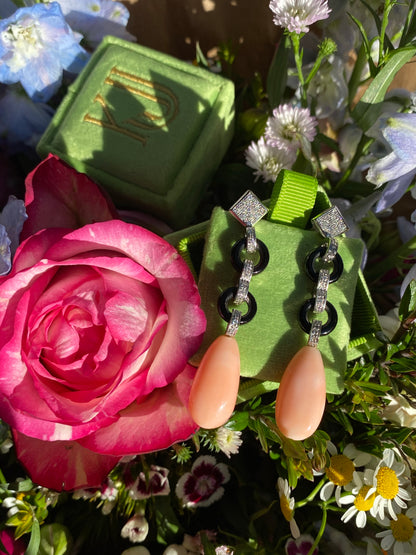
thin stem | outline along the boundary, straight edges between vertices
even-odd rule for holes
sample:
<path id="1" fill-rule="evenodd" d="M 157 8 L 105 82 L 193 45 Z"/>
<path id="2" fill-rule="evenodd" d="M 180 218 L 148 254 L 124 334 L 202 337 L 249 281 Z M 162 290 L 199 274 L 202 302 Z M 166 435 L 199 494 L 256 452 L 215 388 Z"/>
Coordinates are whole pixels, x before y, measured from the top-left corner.
<path id="1" fill-rule="evenodd" d="M 4 484 L 8 483 L 7 482 L 3 473 L 1 469 L 0 470 L 0 483 Z"/>
<path id="2" fill-rule="evenodd" d="M 316 549 L 322 537 L 326 527 L 327 519 L 327 511 L 326 504 L 324 504 L 322 508 L 323 510 L 321 525 L 318 533 L 313 544 L 310 549 L 307 555 L 313 555 L 314 550 Z"/>
<path id="3" fill-rule="evenodd" d="M 348 180 L 359 161 L 374 141 L 374 139 L 370 138 L 363 134 L 360 139 L 354 155 L 348 167 L 334 189 L 333 194 L 337 192 L 340 187 Z"/>
<path id="4" fill-rule="evenodd" d="M 312 501 L 316 496 L 326 481 L 326 478 L 322 478 L 318 484 L 317 485 L 306 498 L 300 501 L 296 502 L 294 506 L 296 508 L 295 509 L 303 506 L 307 504 Z"/>
<path id="5" fill-rule="evenodd" d="M 306 93 L 305 81 L 303 73 L 302 64 L 302 53 L 300 49 L 300 36 L 296 33 L 291 33 L 290 37 L 292 44 L 294 55 L 295 62 L 300 85 L 302 104 L 304 107 L 307 106 Z"/>
<path id="6" fill-rule="evenodd" d="M 380 32 L 379 41 L 379 64 L 382 64 L 384 57 L 384 41 L 386 33 L 386 29 L 388 24 L 390 12 L 395 2 L 391 0 L 385 0 L 384 4 L 383 15 Z"/>

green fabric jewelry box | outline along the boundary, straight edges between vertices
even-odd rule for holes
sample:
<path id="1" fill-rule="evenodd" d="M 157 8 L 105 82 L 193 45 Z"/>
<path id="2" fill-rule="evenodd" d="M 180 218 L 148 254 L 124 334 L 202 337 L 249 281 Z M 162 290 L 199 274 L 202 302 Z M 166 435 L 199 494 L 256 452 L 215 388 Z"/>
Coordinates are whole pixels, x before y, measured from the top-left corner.
<path id="1" fill-rule="evenodd" d="M 322 236 L 310 227 L 310 220 L 330 206 L 329 199 L 313 178 L 291 171 L 283 171 L 279 176 L 270 201 L 268 217 L 256 224 L 256 235 L 269 247 L 270 259 L 267 269 L 250 281 L 250 291 L 258 302 L 257 314 L 249 324 L 240 327 L 236 336 L 239 345 L 241 360 L 241 374 L 239 402 L 277 388 L 283 372 L 291 358 L 306 342 L 307 336 L 300 328 L 298 315 L 301 304 L 312 295 L 314 285 L 305 273 L 305 262 L 307 255 L 324 242 Z M 339 239 L 339 251 L 344 263 L 344 271 L 339 281 L 329 286 L 328 298 L 338 311 L 338 323 L 331 335 L 320 337 L 319 346 L 324 361 L 328 393 L 340 394 L 344 387 L 344 373 L 348 362 L 378 346 L 377 333 L 380 329 L 375 309 L 360 268 L 363 244 L 360 240 L 343 237 Z M 215 338 L 225 332 L 226 324 L 218 315 L 217 300 L 220 293 L 228 287 L 236 285 L 238 275 L 231 265 L 230 255 L 232 244 L 244 235 L 244 229 L 228 211 L 216 207 L 210 221 L 167 236 L 166 239 L 176 246 L 194 271 L 202 299 L 201 305 L 207 315 L 207 329 L 201 349 L 190 362 L 197 366 L 205 351 Z M 202 249 L 204 252 L 200 269 L 192 262 L 200 257 Z"/>
<path id="2" fill-rule="evenodd" d="M 207 70 L 139 45 L 108 36 L 102 42 L 59 106 L 51 123 L 38 144 L 38 152 L 43 158 L 52 152 L 106 188 L 118 208 L 140 209 L 162 219 L 176 230 L 189 223 L 214 172 L 225 154 L 233 134 L 234 114 L 234 86 L 232 82 Z"/>

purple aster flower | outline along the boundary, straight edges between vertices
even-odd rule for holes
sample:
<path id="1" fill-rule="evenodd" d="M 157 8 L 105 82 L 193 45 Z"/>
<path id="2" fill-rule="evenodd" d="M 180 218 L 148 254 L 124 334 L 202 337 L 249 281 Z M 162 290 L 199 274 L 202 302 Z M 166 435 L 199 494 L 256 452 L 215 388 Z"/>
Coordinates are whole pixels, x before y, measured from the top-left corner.
<path id="1" fill-rule="evenodd" d="M 167 477 L 169 472 L 167 468 L 151 465 L 150 470 L 147 475 L 143 472 L 140 473 L 135 481 L 129 488 L 129 495 L 135 500 L 148 498 L 152 496 L 157 496 L 168 495 L 170 492 L 170 485 Z"/>
<path id="2" fill-rule="evenodd" d="M 0 21 L 0 82 L 7 84 L 20 82 L 30 98 L 36 101 L 47 102 L 59 88 L 62 78 L 63 70 L 67 70 L 73 73 L 78 73 L 82 68 L 87 60 L 87 53 L 79 44 L 82 36 L 74 34 L 64 18 L 58 3 L 54 2 L 48 4 L 36 4 L 31 7 L 18 9 L 13 15 Z"/>
<path id="3" fill-rule="evenodd" d="M 288 539 L 285 545 L 285 551 L 286 555 L 308 555 L 312 546 L 314 542 L 312 536 L 306 534 L 299 536 L 296 540 L 292 538 Z M 319 549 L 315 548 L 312 555 L 317 555 Z"/>
<path id="4" fill-rule="evenodd" d="M 311 158 L 311 142 L 315 139 L 316 133 L 317 119 L 311 115 L 309 109 L 293 106 L 289 104 L 282 104 L 273 110 L 273 116 L 268 118 L 264 135 L 267 144 L 273 147 L 289 152 L 296 152 L 300 147 L 307 159 Z"/>
<path id="5" fill-rule="evenodd" d="M 123 39 L 132 41 L 136 38 L 125 29 L 130 15 L 128 10 L 122 3 L 111 0 L 58 0 L 67 23 L 75 30 L 83 35 L 89 46 L 96 47 L 106 35 L 116 36 Z"/>
<path id="6" fill-rule="evenodd" d="M 297 34 L 309 32 L 309 26 L 318 21 L 328 18 L 331 11 L 328 6 L 327 0 L 271 0 L 269 6 L 274 14 L 273 21 L 276 25 L 286 28 L 289 31 Z"/>
<path id="7" fill-rule="evenodd" d="M 184 506 L 189 507 L 206 507 L 210 505 L 221 498 L 224 492 L 223 484 L 227 483 L 230 478 L 228 467 L 222 463 L 217 463 L 215 457 L 210 455 L 198 457 L 192 466 L 191 471 L 184 474 L 179 480 L 176 487 L 176 494 Z"/>

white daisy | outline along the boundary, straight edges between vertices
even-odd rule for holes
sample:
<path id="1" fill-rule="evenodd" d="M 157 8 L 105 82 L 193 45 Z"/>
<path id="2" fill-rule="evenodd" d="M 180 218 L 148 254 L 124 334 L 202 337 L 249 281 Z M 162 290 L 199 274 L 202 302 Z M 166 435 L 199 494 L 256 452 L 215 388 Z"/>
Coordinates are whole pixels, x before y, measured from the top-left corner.
<path id="1" fill-rule="evenodd" d="M 308 32 L 309 26 L 319 20 L 328 18 L 330 11 L 327 0 L 271 0 L 269 6 L 274 14 L 273 22 L 278 25 L 298 34 Z"/>
<path id="2" fill-rule="evenodd" d="M 290 169 L 296 158 L 296 154 L 292 151 L 280 150 L 266 143 L 264 137 L 261 137 L 258 142 L 252 141 L 245 152 L 246 165 L 255 170 L 256 181 L 261 177 L 265 183 L 270 181 L 275 182 L 281 169 Z"/>
<path id="3" fill-rule="evenodd" d="M 289 524 L 292 536 L 296 539 L 300 536 L 300 531 L 296 522 L 294 518 L 294 510 L 295 500 L 289 495 L 292 493 L 287 480 L 279 477 L 277 482 L 281 510 L 284 517 Z"/>
<path id="4" fill-rule="evenodd" d="M 351 504 L 351 508 L 350 506 L 341 517 L 342 522 L 346 523 L 355 517 L 355 523 L 358 528 L 365 528 L 367 521 L 367 514 L 369 511 L 372 516 L 375 516 L 374 511 L 374 503 L 376 495 L 374 492 L 369 496 L 367 495 L 371 486 L 363 483 L 364 474 L 356 472 L 354 475 L 354 486 L 350 494 L 342 496 L 339 501 L 341 505 L 346 505 Z"/>
<path id="5" fill-rule="evenodd" d="M 323 486 L 320 492 L 320 498 L 325 501 L 328 501 L 335 491 L 336 502 L 340 507 L 340 501 L 342 488 L 351 491 L 353 487 L 353 481 L 356 476 L 356 468 L 366 465 L 371 461 L 371 455 L 360 451 L 352 444 L 348 444 L 344 449 L 343 454 L 338 454 L 335 446 L 330 442 L 328 442 L 328 450 L 331 455 L 329 466 L 325 468 L 325 473 L 329 481 Z"/>
<path id="6" fill-rule="evenodd" d="M 376 534 L 376 537 L 381 538 L 381 548 L 387 551 L 393 548 L 393 555 L 414 555 L 416 552 L 416 505 L 408 509 L 405 514 L 399 514 L 396 519 L 390 521 L 390 529 Z"/>
<path id="7" fill-rule="evenodd" d="M 317 119 L 311 115 L 308 108 L 302 108 L 288 104 L 282 104 L 273 110 L 273 115 L 268 118 L 264 136 L 268 145 L 283 150 L 288 153 L 295 152 L 300 148 L 307 159 L 311 159 L 311 142 L 315 139 L 316 133 Z"/>
<path id="8" fill-rule="evenodd" d="M 215 443 L 222 452 L 229 458 L 231 457 L 231 454 L 238 454 L 239 449 L 243 442 L 241 438 L 242 431 L 235 431 L 225 426 L 221 426 L 216 430 L 215 435 Z"/>
<path id="9" fill-rule="evenodd" d="M 383 520 L 386 507 L 390 516 L 393 520 L 397 520 L 397 514 L 408 507 L 406 501 L 411 500 L 411 495 L 402 486 L 408 484 L 408 479 L 404 475 L 406 467 L 403 461 L 396 460 L 396 452 L 392 449 L 385 449 L 383 453 L 383 457 L 374 471 L 370 470 L 366 471 L 364 479 L 371 486 L 367 494 L 368 498 L 375 492 L 374 510 L 376 516 Z"/>

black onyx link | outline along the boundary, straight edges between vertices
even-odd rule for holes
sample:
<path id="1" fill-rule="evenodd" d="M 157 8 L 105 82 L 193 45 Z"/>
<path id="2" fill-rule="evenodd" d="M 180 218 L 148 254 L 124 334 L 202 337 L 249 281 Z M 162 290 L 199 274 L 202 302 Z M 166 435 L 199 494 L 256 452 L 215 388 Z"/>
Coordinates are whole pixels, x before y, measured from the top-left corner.
<path id="1" fill-rule="evenodd" d="M 322 245 L 316 249 L 307 257 L 306 262 L 306 269 L 309 276 L 314 282 L 318 282 L 319 272 L 315 271 L 314 264 L 317 258 L 322 258 L 326 251 L 326 246 Z M 342 274 L 344 268 L 343 263 L 341 256 L 337 253 L 334 260 L 332 262 L 334 267 L 329 279 L 329 283 L 334 283 L 339 279 Z"/>
<path id="2" fill-rule="evenodd" d="M 227 289 L 219 296 L 217 305 L 220 316 L 226 321 L 229 322 L 231 318 L 231 313 L 228 307 L 228 303 L 235 298 L 238 288 L 236 287 L 231 287 Z M 256 314 L 257 310 L 257 304 L 255 299 L 253 295 L 248 291 L 246 303 L 248 307 L 246 314 L 242 315 L 241 318 L 240 324 L 245 324 L 249 322 L 253 319 Z"/>
<path id="3" fill-rule="evenodd" d="M 244 247 L 246 249 L 246 238 L 244 237 L 233 245 L 231 252 L 231 259 L 233 267 L 240 273 L 243 269 L 244 263 L 241 259 L 241 253 Z M 253 275 L 258 274 L 264 270 L 267 266 L 269 262 L 269 252 L 267 247 L 261 240 L 257 239 L 258 250 L 260 258 L 259 262 L 255 265 L 253 271 Z"/>
<path id="4" fill-rule="evenodd" d="M 321 335 L 327 335 L 332 332 L 335 328 L 337 324 L 338 320 L 338 316 L 335 307 L 331 303 L 327 301 L 325 309 L 328 315 L 328 319 L 326 323 L 322 326 L 321 331 Z M 308 319 L 308 312 L 314 308 L 315 298 L 311 298 L 306 301 L 302 306 L 299 313 L 300 324 L 302 328 L 305 332 L 309 334 L 311 329 L 312 324 Z"/>

